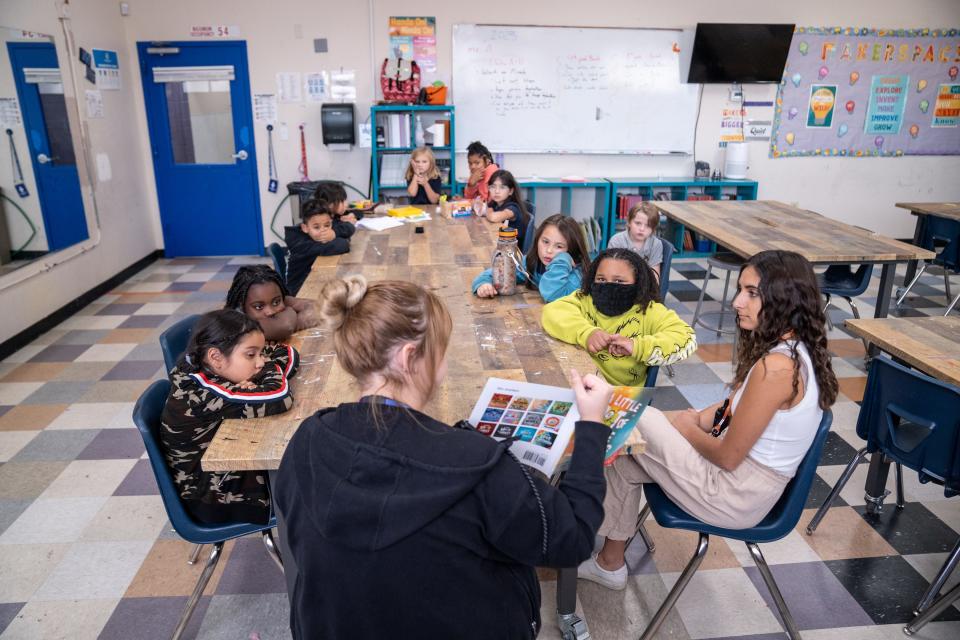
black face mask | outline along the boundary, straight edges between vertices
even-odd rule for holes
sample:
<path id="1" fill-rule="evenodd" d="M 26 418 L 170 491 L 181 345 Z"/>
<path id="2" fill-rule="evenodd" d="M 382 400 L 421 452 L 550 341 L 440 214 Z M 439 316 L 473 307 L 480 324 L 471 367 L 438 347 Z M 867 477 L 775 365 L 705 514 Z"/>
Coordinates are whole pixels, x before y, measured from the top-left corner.
<path id="1" fill-rule="evenodd" d="M 638 291 L 638 284 L 605 283 L 594 283 L 591 288 L 591 296 L 596 309 L 605 316 L 618 316 L 629 310 L 635 303 Z"/>

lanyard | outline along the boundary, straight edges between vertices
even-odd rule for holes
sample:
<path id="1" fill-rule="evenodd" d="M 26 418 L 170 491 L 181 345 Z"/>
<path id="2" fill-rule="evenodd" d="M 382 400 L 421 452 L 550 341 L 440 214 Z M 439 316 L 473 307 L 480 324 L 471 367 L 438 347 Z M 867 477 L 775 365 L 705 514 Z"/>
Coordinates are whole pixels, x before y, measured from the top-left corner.
<path id="1" fill-rule="evenodd" d="M 387 397 L 376 395 L 368 395 L 360 398 L 360 402 L 376 403 L 394 407 L 410 409 L 410 406 L 406 404 Z"/>
<path id="2" fill-rule="evenodd" d="M 301 150 L 301 159 L 299 167 L 301 181 L 309 181 L 307 159 L 307 155 L 305 137 L 305 124 L 299 125 Z"/>
<path id="3" fill-rule="evenodd" d="M 268 176 L 269 174 L 268 191 L 271 193 L 276 193 L 278 189 L 278 185 L 276 165 L 272 135 L 273 129 L 273 125 L 271 124 L 266 125 L 268 140 Z"/>
<path id="4" fill-rule="evenodd" d="M 22 171 L 14 140 L 12 129 L 8 128 L 6 132 L 9 142 L 11 160 L 11 164 L 13 175 L 13 183 L 18 194 L 21 198 L 25 198 L 29 196 L 29 192 L 24 182 Z"/>

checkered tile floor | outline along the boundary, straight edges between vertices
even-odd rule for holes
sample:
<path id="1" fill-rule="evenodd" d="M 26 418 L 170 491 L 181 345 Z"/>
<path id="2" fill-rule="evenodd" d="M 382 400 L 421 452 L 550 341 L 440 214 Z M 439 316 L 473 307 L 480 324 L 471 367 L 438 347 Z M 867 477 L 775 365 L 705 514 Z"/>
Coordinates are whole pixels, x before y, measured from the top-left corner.
<path id="1" fill-rule="evenodd" d="M 201 568 L 185 564 L 191 547 L 171 532 L 131 414 L 135 400 L 151 381 L 164 375 L 157 336 L 182 316 L 220 307 L 236 267 L 255 258 L 161 260 L 0 363 L 0 638 L 168 639 Z M 803 534 L 803 528 L 861 442 L 854 429 L 865 381 L 862 344 L 836 328 L 830 334 L 833 363 L 842 387 L 834 422 L 804 518 L 788 538 L 762 548 L 805 639 L 899 638 L 910 611 L 960 535 L 960 498 L 945 500 L 939 487 L 919 484 L 914 473 L 905 473 L 907 507 L 901 512 L 889 505 L 878 522 L 865 520 L 862 495 L 866 466 L 862 465 L 814 536 Z M 713 539 L 708 556 L 660 633 L 669 638 L 785 638 L 759 575 L 743 545 Z M 187 638 L 247 640 L 255 633 L 263 640 L 289 637 L 284 581 L 255 537 L 230 543 L 186 634 Z M 693 534 L 664 531 L 649 523 L 658 550 L 649 555 L 639 541 L 627 552 L 631 578 L 626 592 L 610 592 L 592 583 L 579 583 L 578 607 L 598 640 L 638 637 L 696 546 Z M 722 397 L 730 375 L 731 338 L 699 329 L 700 350 L 676 369 L 675 379 L 661 374 L 654 402 L 662 409 L 701 407 Z M 676 261 L 673 266 L 668 304 L 690 321 L 705 271 L 700 262 Z M 922 278 L 900 315 L 940 315 L 945 305 L 941 278 L 936 271 Z M 953 607 L 916 637 L 956 640 L 960 635 L 960 610 Z M 559 638 L 553 616 L 554 581 L 543 571 L 545 638 Z M 708 283 L 705 310 L 717 310 L 724 280 L 715 278 Z M 862 315 L 873 315 L 877 278 L 868 296 L 858 299 Z M 849 314 L 845 302 L 829 312 L 837 325 Z"/>

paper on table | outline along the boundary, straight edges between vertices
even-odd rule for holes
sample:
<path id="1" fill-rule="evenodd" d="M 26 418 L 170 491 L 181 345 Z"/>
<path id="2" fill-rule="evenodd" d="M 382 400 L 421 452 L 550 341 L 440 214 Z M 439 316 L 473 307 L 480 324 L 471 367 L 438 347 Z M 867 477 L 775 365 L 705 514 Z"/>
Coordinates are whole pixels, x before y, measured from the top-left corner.
<path id="1" fill-rule="evenodd" d="M 356 222 L 356 226 L 375 231 L 382 231 L 399 226 L 403 226 L 403 222 L 399 219 L 388 217 L 365 217 Z"/>

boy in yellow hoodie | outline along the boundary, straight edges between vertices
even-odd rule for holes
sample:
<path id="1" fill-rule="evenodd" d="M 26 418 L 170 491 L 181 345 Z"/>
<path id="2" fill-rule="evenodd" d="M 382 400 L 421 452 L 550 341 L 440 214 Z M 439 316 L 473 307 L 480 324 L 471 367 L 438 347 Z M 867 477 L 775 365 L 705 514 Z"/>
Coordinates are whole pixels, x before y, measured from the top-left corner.
<path id="1" fill-rule="evenodd" d="M 638 386 L 644 385 L 647 367 L 672 364 L 686 358 L 697 349 L 695 331 L 675 313 L 658 301 L 658 284 L 654 271 L 635 253 L 626 249 L 607 249 L 596 258 L 585 275 L 581 289 L 546 305 L 542 313 L 542 324 L 547 333 L 558 339 L 587 349 L 605 378 L 612 384 Z"/>

